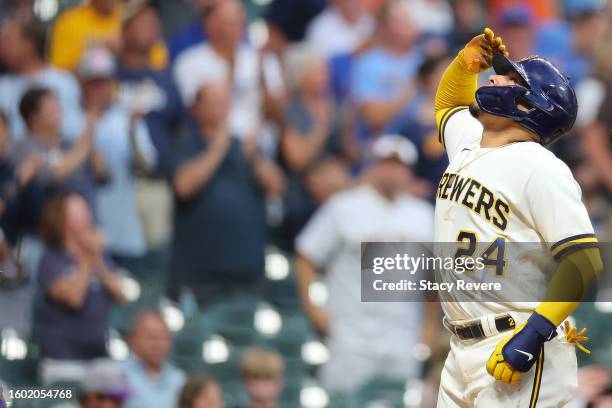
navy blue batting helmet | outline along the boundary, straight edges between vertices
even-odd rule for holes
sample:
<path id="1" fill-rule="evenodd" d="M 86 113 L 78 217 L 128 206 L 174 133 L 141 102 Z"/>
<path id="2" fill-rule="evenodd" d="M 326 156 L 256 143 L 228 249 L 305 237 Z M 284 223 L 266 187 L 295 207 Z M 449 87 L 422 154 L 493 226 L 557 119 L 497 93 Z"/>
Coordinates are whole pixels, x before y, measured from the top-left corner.
<path id="1" fill-rule="evenodd" d="M 523 82 L 521 85 L 497 86 L 483 86 L 476 91 L 476 100 L 481 110 L 491 114 L 511 118 L 525 128 L 538 135 L 541 144 L 547 145 L 555 141 L 572 128 L 576 118 L 578 105 L 575 92 L 567 77 L 560 72 L 552 63 L 538 56 L 526 58 L 516 62 L 510 60 L 500 53 L 496 53 L 493 59 L 493 68 L 497 74 L 504 75 L 513 72 L 519 75 Z M 518 108 L 519 103 L 527 107 L 527 112 Z"/>

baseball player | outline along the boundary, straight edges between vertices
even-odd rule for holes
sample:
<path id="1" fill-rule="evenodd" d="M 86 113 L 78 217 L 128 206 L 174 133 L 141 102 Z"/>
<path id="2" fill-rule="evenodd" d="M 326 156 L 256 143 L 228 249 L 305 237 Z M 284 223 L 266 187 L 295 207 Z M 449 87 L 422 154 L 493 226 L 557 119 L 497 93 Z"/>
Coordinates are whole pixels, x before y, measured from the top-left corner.
<path id="1" fill-rule="evenodd" d="M 536 56 L 514 62 L 510 60 L 503 41 L 487 28 L 484 33 L 472 39 L 458 54 L 443 75 L 436 95 L 435 106 L 440 139 L 449 157 L 449 165 L 438 186 L 435 216 L 435 242 L 455 242 L 468 256 L 477 243 L 488 245 L 486 261 L 490 274 L 500 276 L 507 287 L 527 291 L 533 286 L 544 285 L 542 302 L 523 302 L 502 293 L 495 302 L 466 302 L 452 294 L 441 295 L 445 326 L 453 332 L 450 351 L 443 369 L 437 407 L 560 407 L 571 399 L 577 386 L 577 367 L 575 347 L 588 338 L 568 325 L 565 331 L 560 327 L 575 308 L 589 284 L 602 267 L 597 241 L 586 210 L 581 200 L 581 191 L 567 166 L 544 147 L 558 139 L 574 125 L 577 109 L 576 96 L 567 78 L 551 62 Z M 534 243 L 545 250 L 556 263 L 554 273 L 546 272 L 535 263 L 524 262 L 520 267 L 503 258 L 505 247 L 512 243 Z M 495 70 L 487 85 L 477 88 L 477 76 L 491 67 Z M 564 290 L 563 298 L 577 301 L 560 301 L 558 290 Z"/>

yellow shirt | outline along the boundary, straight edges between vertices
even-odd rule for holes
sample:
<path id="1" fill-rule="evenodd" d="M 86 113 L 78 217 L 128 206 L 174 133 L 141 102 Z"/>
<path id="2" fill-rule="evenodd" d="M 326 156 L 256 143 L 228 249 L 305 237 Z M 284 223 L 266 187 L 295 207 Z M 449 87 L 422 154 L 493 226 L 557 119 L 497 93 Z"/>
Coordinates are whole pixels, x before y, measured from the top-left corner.
<path id="1" fill-rule="evenodd" d="M 117 39 L 121 30 L 121 18 L 122 8 L 118 7 L 111 15 L 102 15 L 98 13 L 87 3 L 70 9 L 61 14 L 56 21 L 52 32 L 50 55 L 51 63 L 57 67 L 72 71 L 76 70 L 87 47 L 102 42 Z M 161 69 L 165 68 L 168 58 L 165 46 L 161 41 L 152 48 L 150 55 L 150 61 L 153 68 Z"/>

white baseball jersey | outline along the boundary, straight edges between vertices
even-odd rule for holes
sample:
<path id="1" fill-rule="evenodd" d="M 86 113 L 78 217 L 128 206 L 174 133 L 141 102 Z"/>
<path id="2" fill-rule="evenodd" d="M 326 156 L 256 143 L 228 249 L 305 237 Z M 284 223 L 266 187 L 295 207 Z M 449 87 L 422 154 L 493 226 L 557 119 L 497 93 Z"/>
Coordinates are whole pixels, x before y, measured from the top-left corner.
<path id="1" fill-rule="evenodd" d="M 512 311 L 529 311 L 535 309 L 537 294 L 543 294 L 555 269 L 546 267 L 565 254 L 577 248 L 594 245 L 596 239 L 586 210 L 581 200 L 581 192 L 568 167 L 540 144 L 533 142 L 518 142 L 495 148 L 480 148 L 483 129 L 479 121 L 473 118 L 466 107 L 455 107 L 446 112 L 440 123 L 440 134 L 449 158 L 449 165 L 438 185 L 435 214 L 435 242 L 458 243 L 459 247 L 468 248 L 473 241 L 489 249 L 490 261 L 486 268 L 468 276 L 475 281 L 502 282 L 505 288 L 495 295 L 494 301 L 480 302 L 459 301 L 453 293 L 440 292 L 444 312 L 450 321 L 478 318 L 488 314 Z M 531 258 L 527 250 L 522 255 L 520 243 L 539 243 L 540 253 L 551 254 L 543 265 L 542 259 Z M 525 298 L 533 293 L 533 301 L 516 301 Z M 466 254 L 477 258 L 481 254 Z M 513 261 L 504 262 L 503 257 Z M 508 256 L 510 250 L 515 252 Z M 453 254 L 437 254 L 447 256 Z"/>

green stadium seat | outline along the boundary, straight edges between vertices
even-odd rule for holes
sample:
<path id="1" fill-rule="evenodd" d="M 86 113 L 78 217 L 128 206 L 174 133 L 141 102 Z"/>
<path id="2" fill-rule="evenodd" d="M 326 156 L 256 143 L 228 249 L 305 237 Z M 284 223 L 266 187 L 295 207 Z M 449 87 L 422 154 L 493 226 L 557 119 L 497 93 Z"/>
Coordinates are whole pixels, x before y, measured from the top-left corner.
<path id="1" fill-rule="evenodd" d="M 400 408 L 404 406 L 403 402 L 403 398 L 405 391 L 405 382 L 381 378 L 371 381 L 360 388 L 360 389 L 356 394 L 356 398 L 360 407 L 366 407 L 371 404 L 381 404 L 377 406 L 386 406 L 396 408 Z"/>
<path id="2" fill-rule="evenodd" d="M 26 357 L 26 359 L 20 360 L 8 360 L 4 358 L 0 358 L 0 378 L 6 383 L 13 386 L 30 386 L 37 383 L 38 371 L 38 361 L 36 358 Z"/>
<path id="3" fill-rule="evenodd" d="M 281 401 L 280 406 L 285 407 L 300 407 L 300 395 L 304 382 L 305 378 L 301 377 L 294 377 L 287 373 L 285 380 L 285 384 L 281 396 Z"/>
<path id="4" fill-rule="evenodd" d="M 243 383 L 239 380 L 235 380 L 231 381 L 227 381 L 222 384 L 222 390 L 224 395 L 224 399 L 225 405 L 229 407 L 236 406 L 247 406 L 249 401 L 249 397 Z"/>
<path id="5" fill-rule="evenodd" d="M 292 312 L 301 308 L 301 304 L 297 292 L 294 276 L 291 272 L 286 279 L 278 281 L 267 280 L 264 285 L 263 294 L 265 300 L 275 306 L 281 312 L 285 311 Z"/>
<path id="6" fill-rule="evenodd" d="M 611 345 L 612 335 L 612 321 L 610 313 L 605 313 L 597 310 L 594 303 L 590 302 L 586 302 L 580 304 L 573 314 L 578 329 L 585 327 L 588 329 L 586 335 L 591 339 L 584 345 L 592 352 L 590 355 L 577 350 L 578 362 L 580 366 L 597 363 L 605 365 L 612 369 L 612 349 Z"/>

